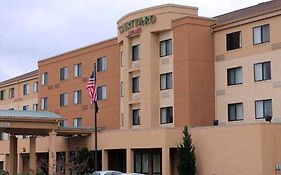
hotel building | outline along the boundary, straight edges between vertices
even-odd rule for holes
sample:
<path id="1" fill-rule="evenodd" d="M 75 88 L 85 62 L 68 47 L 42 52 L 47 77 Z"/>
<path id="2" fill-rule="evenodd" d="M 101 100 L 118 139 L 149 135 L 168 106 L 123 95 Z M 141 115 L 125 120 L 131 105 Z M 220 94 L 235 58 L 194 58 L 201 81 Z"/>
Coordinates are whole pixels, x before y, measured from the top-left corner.
<path id="1" fill-rule="evenodd" d="M 177 175 L 176 167 L 177 163 L 176 148 L 182 141 L 182 128 L 189 125 L 196 150 L 198 174 L 246 174 L 258 174 L 262 175 L 279 173 L 278 167 L 281 166 L 281 156 L 277 149 L 281 144 L 278 103 L 281 80 L 278 75 L 281 74 L 278 61 L 281 50 L 280 24 L 281 0 L 274 0 L 212 18 L 199 17 L 198 8 L 171 4 L 157 6 L 129 13 L 117 21 L 118 36 L 114 38 L 39 61 L 37 71 L 0 83 L 1 100 L 0 109 L 23 109 L 23 106 L 37 104 L 38 109 L 45 115 L 44 111 L 48 111 L 63 117 L 49 116 L 50 127 L 36 132 L 34 130 L 42 125 L 38 118 L 37 125 L 22 134 L 12 126 L 16 122 L 22 122 L 17 120 L 18 111 L 9 113 L 11 120 L 6 121 L 0 111 L 0 131 L 7 132 L 16 131 L 10 137 L 10 148 L 7 139 L 0 141 L 0 162 L 5 170 L 15 172 L 12 167 L 17 168 L 17 173 L 24 173 L 31 170 L 35 173 L 41 165 L 34 160 L 46 159 L 50 162 L 57 162 L 56 167 L 49 167 L 49 174 L 54 174 L 54 170 L 61 174 L 70 174 L 67 167 L 70 153 L 79 147 L 87 146 L 90 150 L 94 150 L 94 137 L 91 129 L 94 125 L 94 108 L 89 102 L 86 85 L 96 63 L 97 67 L 97 96 L 99 107 L 98 120 L 99 134 L 98 132 L 99 169 L 105 170 L 110 169 L 154 175 Z M 12 87 L 17 92 L 14 100 L 5 98 Z M 34 84 L 39 92 L 22 95 Z M 15 135 L 25 135 L 26 133 L 29 137 L 15 141 Z M 265 118 L 273 117 L 271 124 L 265 122 Z M 49 156 L 55 152 L 55 156 Z M 10 157 L 16 157 L 13 161 Z"/>

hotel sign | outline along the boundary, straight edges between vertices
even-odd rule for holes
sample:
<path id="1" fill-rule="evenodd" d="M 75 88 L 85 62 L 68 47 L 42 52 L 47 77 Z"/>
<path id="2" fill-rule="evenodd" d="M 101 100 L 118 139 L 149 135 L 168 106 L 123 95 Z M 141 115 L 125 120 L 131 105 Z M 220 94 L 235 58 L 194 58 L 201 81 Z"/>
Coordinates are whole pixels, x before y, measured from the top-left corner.
<path id="1" fill-rule="evenodd" d="M 151 16 L 146 16 L 131 20 L 118 27 L 119 32 L 122 33 L 126 31 L 128 31 L 136 27 L 140 28 L 139 27 L 148 25 L 153 24 L 156 22 L 156 16 L 154 15 L 149 15 Z M 137 29 L 139 30 L 137 31 L 141 31 L 141 29 Z"/>

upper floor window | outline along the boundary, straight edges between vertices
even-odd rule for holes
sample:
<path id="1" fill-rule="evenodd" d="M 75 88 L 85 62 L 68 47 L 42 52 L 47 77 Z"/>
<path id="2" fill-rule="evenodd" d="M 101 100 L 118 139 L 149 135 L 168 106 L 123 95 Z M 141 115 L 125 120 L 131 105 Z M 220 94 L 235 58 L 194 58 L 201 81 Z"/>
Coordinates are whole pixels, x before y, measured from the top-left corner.
<path id="1" fill-rule="evenodd" d="M 28 95 L 29 93 L 29 84 L 24 84 L 23 87 L 23 95 Z"/>
<path id="2" fill-rule="evenodd" d="M 140 60 L 140 45 L 139 44 L 137 45 L 132 46 L 132 61 L 135 61 Z"/>
<path id="3" fill-rule="evenodd" d="M 139 76 L 137 77 L 133 77 L 132 80 L 132 91 L 133 93 L 137 93 L 140 92 L 140 84 L 139 80 L 140 82 L 140 77 Z"/>
<path id="4" fill-rule="evenodd" d="M 172 81 L 172 72 L 168 73 L 162 74 L 160 76 L 160 89 L 163 90 L 168 89 L 172 89 L 173 84 Z"/>
<path id="5" fill-rule="evenodd" d="M 5 98 L 5 90 L 1 90 L 0 93 L 0 100 L 4 100 Z"/>
<path id="6" fill-rule="evenodd" d="M 35 93 L 39 92 L 38 91 L 38 82 L 34 82 L 33 87 L 34 94 Z"/>
<path id="7" fill-rule="evenodd" d="M 140 125 L 140 109 L 133 109 L 132 111 L 133 121 L 133 125 Z"/>
<path id="8" fill-rule="evenodd" d="M 73 103 L 76 104 L 81 104 L 82 100 L 82 91 L 80 90 L 76 91 L 74 91 Z"/>
<path id="9" fill-rule="evenodd" d="M 254 44 L 258 44 L 265 43 L 270 41 L 270 31 L 269 24 L 265 24 L 267 25 L 258 26 L 253 28 L 253 40 Z"/>
<path id="10" fill-rule="evenodd" d="M 60 94 L 60 106 L 64 106 L 68 105 L 68 94 L 66 93 L 62 93 L 64 94 Z"/>
<path id="11" fill-rule="evenodd" d="M 68 68 L 66 67 L 62 68 L 60 70 L 60 80 L 67 80 L 68 78 Z"/>
<path id="12" fill-rule="evenodd" d="M 74 67 L 74 77 L 80 77 L 82 74 L 82 65 L 80 62 L 79 64 L 75 64 Z"/>
<path id="13" fill-rule="evenodd" d="M 162 124 L 173 123 L 173 108 L 171 105 L 170 107 L 166 107 L 160 108 L 160 123 Z"/>
<path id="14" fill-rule="evenodd" d="M 47 85 L 48 83 L 48 73 L 46 72 L 42 74 L 41 75 L 41 84 L 43 85 Z"/>
<path id="15" fill-rule="evenodd" d="M 120 54 L 120 63 L 121 67 L 122 67 L 124 63 L 123 60 L 123 51 L 121 51 Z"/>
<path id="16" fill-rule="evenodd" d="M 120 87 L 120 93 L 121 97 L 124 97 L 124 82 L 121 82 Z"/>
<path id="17" fill-rule="evenodd" d="M 38 104 L 33 104 L 33 111 L 38 111 Z"/>
<path id="18" fill-rule="evenodd" d="M 233 104 L 228 104 L 228 121 L 234 121 L 243 120 L 244 116 L 243 107 L 243 103 L 237 103 Z"/>
<path id="19" fill-rule="evenodd" d="M 242 42 L 241 31 L 236 32 L 230 33 L 226 35 L 227 43 L 227 51 L 237 49 L 242 47 Z"/>
<path id="20" fill-rule="evenodd" d="M 162 57 L 167 56 L 172 54 L 172 39 L 168 39 L 168 40 L 161 41 L 160 44 L 160 57 Z"/>
<path id="21" fill-rule="evenodd" d="M 266 118 L 264 117 L 268 116 L 271 116 L 272 118 L 272 100 L 270 99 L 266 99 L 268 100 L 261 100 L 255 101 L 255 109 L 256 119 Z"/>
<path id="22" fill-rule="evenodd" d="M 105 57 L 100 57 L 102 58 L 98 58 L 97 61 L 97 72 L 103 71 L 107 70 L 107 58 Z"/>
<path id="23" fill-rule="evenodd" d="M 68 125 L 67 121 L 69 120 L 66 119 L 61 122 L 60 123 L 60 127 L 67 127 Z"/>
<path id="24" fill-rule="evenodd" d="M 48 105 L 48 98 L 47 97 L 43 97 L 42 99 L 41 97 L 41 110 L 46 110 Z"/>
<path id="25" fill-rule="evenodd" d="M 74 118 L 73 123 L 73 127 L 82 127 L 82 118 Z"/>
<path id="26" fill-rule="evenodd" d="M 24 105 L 22 109 L 25 110 L 29 110 L 29 106 L 27 105 L 25 105 L 25 107 Z"/>
<path id="27" fill-rule="evenodd" d="M 242 67 L 237 67 L 233 68 L 227 69 L 227 85 L 229 86 L 233 85 L 242 84 L 243 82 L 243 76 Z"/>
<path id="28" fill-rule="evenodd" d="M 15 92 L 15 88 L 9 88 L 9 98 L 14 98 Z"/>
<path id="29" fill-rule="evenodd" d="M 107 87 L 105 86 L 100 86 L 98 87 L 97 88 L 97 100 L 105 100 L 107 97 Z"/>
<path id="30" fill-rule="evenodd" d="M 271 78 L 271 64 L 269 60 L 268 62 L 266 62 L 254 64 L 254 71 L 255 81 L 257 81 L 270 80 Z"/>

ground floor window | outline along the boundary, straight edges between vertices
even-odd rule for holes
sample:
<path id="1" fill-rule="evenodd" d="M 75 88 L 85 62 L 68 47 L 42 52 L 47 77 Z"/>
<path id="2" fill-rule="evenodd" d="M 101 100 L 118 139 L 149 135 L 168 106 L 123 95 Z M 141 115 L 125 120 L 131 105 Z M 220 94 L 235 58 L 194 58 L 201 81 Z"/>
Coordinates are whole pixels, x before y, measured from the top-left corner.
<path id="1" fill-rule="evenodd" d="M 141 173 L 147 175 L 160 175 L 162 174 L 161 169 L 161 152 L 155 151 L 135 151 L 134 158 L 134 172 L 139 173 Z"/>

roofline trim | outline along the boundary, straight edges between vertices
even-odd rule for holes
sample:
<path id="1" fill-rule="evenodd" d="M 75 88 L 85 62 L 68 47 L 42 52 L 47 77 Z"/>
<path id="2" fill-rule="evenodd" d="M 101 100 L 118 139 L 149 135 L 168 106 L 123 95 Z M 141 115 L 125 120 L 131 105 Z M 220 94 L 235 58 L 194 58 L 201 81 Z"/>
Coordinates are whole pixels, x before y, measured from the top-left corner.
<path id="1" fill-rule="evenodd" d="M 133 15 L 147 11 L 151 11 L 152 10 L 164 8 L 169 7 L 174 7 L 183 8 L 187 9 L 198 10 L 198 7 L 188 6 L 184 5 L 180 5 L 169 3 L 167 4 L 159 5 L 151 7 L 146 8 L 139 10 L 138 10 L 131 12 L 128 13 L 119 19 L 117 22 L 118 23 L 129 16 Z"/>

